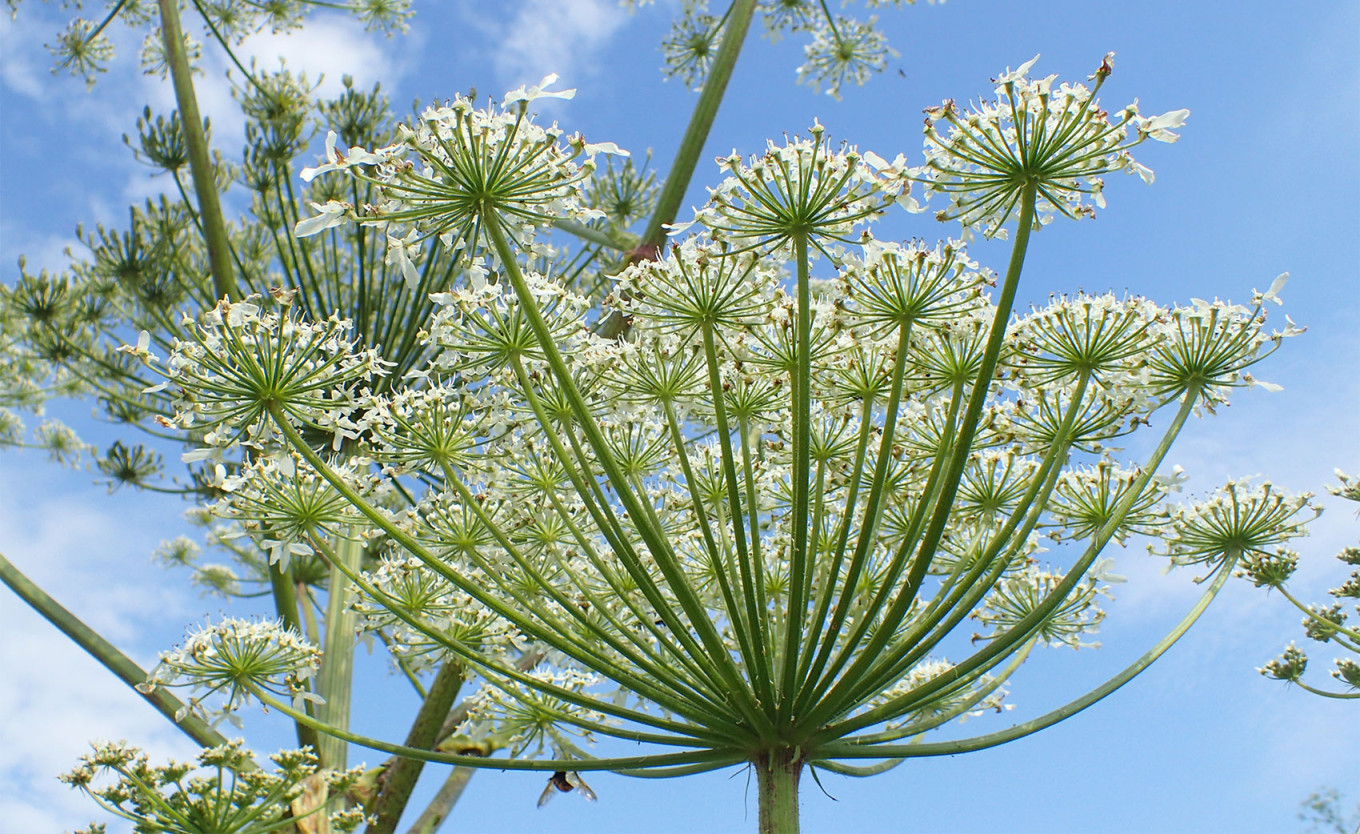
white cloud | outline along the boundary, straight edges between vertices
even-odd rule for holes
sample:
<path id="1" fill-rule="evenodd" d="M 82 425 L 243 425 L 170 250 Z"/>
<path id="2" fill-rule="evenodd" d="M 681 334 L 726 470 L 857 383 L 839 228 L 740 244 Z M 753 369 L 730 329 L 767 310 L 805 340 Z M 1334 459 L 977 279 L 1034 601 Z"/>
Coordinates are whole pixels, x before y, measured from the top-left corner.
<path id="1" fill-rule="evenodd" d="M 42 91 L 42 79 L 33 60 L 32 51 L 22 48 L 26 43 L 31 43 L 28 30 L 9 17 L 0 16 L 0 82 L 6 87 L 25 96 L 36 98 L 40 96 Z"/>
<path id="2" fill-rule="evenodd" d="M 586 77 L 597 64 L 596 56 L 628 18 L 628 13 L 614 0 L 526 0 L 508 22 L 496 25 L 498 37 L 490 42 L 495 44 L 494 63 L 497 78 L 506 89 L 537 81 L 549 73 L 558 73 L 569 86 Z"/>
<path id="3" fill-rule="evenodd" d="M 41 618 L 14 602 L 11 596 L 0 611 L 0 626 L 9 637 L 0 648 L 0 665 L 8 671 L 0 680 L 0 713 L 6 717 L 0 725 L 0 746 L 6 753 L 0 760 L 0 816 L 13 831 L 62 831 L 106 816 L 87 797 L 57 781 L 56 776 L 73 768 L 79 756 L 89 752 L 89 741 L 128 739 L 161 762 L 170 755 L 183 760 L 193 755 L 197 745 L 183 736 L 133 692 Z"/>
<path id="4" fill-rule="evenodd" d="M 379 80 L 388 85 L 396 84 L 408 66 L 396 56 L 410 47 L 402 36 L 389 39 L 380 34 L 365 31 L 361 23 L 351 17 L 333 14 L 316 14 L 309 17 L 303 28 L 286 34 L 263 32 L 246 39 L 235 51 L 237 57 L 248 69 L 253 63 L 261 71 L 274 71 L 284 66 L 295 74 L 305 75 L 310 83 L 319 85 L 314 95 L 323 97 L 337 95 L 342 89 L 342 76 L 352 75 L 358 88 L 367 89 Z M 244 83 L 240 72 L 214 43 L 205 47 L 204 72 L 194 80 L 200 110 L 213 124 L 213 145 L 233 160 L 244 140 L 244 120 L 232 95 L 232 84 L 227 74 L 238 84 Z M 142 84 L 144 96 L 157 98 L 163 111 L 174 107 L 170 85 L 157 78 L 144 77 Z"/>
<path id="5" fill-rule="evenodd" d="M 35 454 L 6 452 L 0 459 L 0 552 L 62 604 L 145 667 L 182 631 L 182 625 L 213 605 L 183 591 L 183 576 L 171 576 L 147 559 L 160 534 L 177 525 L 181 506 L 176 501 L 148 502 L 145 496 L 104 496 L 85 473 L 72 474 L 48 465 Z M 56 781 L 56 776 L 71 769 L 92 740 L 128 739 L 157 759 L 190 757 L 197 747 L 130 689 L 5 588 L 0 591 L 0 670 L 0 752 L 0 818 L 13 831 L 66 831 L 106 816 L 87 798 Z"/>

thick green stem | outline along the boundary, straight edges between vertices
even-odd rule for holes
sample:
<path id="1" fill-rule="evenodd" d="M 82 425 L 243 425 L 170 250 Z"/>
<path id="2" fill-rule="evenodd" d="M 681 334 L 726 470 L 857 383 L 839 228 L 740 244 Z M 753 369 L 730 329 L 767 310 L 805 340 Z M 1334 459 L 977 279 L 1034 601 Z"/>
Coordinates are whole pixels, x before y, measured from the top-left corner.
<path id="1" fill-rule="evenodd" d="M 207 140 L 192 81 L 192 70 L 187 57 L 179 16 L 178 0 L 159 0 L 161 27 L 166 62 L 169 68 L 182 125 L 213 281 L 216 297 L 240 298 L 230 258 L 230 245 L 221 209 Z"/>
<path id="2" fill-rule="evenodd" d="M 320 716 L 330 725 L 345 728 L 349 726 L 352 696 L 353 660 L 357 630 L 357 615 L 349 605 L 354 596 L 345 573 L 339 566 L 331 565 L 329 578 L 323 658 L 318 683 L 320 694 L 326 702 L 319 709 Z M 327 736 L 320 739 L 319 755 L 325 768 L 342 771 L 347 765 L 347 744 L 342 740 Z M 352 572 L 359 569 L 363 548 L 362 541 L 345 539 L 340 541 L 334 549 L 334 557 Z"/>
<path id="3" fill-rule="evenodd" d="M 797 834 L 799 827 L 798 789 L 803 761 L 795 749 L 786 748 L 766 752 L 760 755 L 754 763 L 757 773 L 758 786 L 759 834 Z"/>
<path id="4" fill-rule="evenodd" d="M 25 602 L 124 682 L 134 688 L 146 681 L 147 673 L 138 665 L 60 604 L 29 579 L 1 554 L 0 557 L 0 579 Z M 147 692 L 137 690 L 139 695 L 183 732 L 203 747 L 212 747 L 226 744 L 228 740 L 197 716 L 189 714 L 177 721 L 175 715 L 186 706 L 177 698 L 160 687 Z"/>
<path id="5" fill-rule="evenodd" d="M 659 247 L 666 238 L 664 226 L 674 221 L 689 185 L 743 45 L 757 6 L 756 0 L 735 0 L 729 15 L 725 33 L 713 62 L 661 193 L 654 213 L 642 238 L 643 247 Z"/>
<path id="6" fill-rule="evenodd" d="M 430 688 L 429 695 L 421 706 L 406 738 L 406 746 L 423 749 L 432 748 L 436 742 L 443 722 L 451 709 L 463 682 L 465 670 L 462 664 L 450 660 L 442 666 Z M 368 834 L 390 834 L 395 830 L 424 766 L 424 761 L 398 757 L 391 761 L 381 779 L 381 788 L 373 809 L 373 820 L 366 830 Z"/>

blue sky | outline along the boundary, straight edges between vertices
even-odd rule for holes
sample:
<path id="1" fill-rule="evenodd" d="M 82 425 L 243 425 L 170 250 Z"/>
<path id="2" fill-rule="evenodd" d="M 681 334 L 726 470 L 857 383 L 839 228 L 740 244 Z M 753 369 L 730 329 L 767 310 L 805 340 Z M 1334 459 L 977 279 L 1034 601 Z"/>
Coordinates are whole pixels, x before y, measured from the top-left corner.
<path id="1" fill-rule="evenodd" d="M 740 62 L 705 155 L 752 150 L 820 120 L 832 135 L 889 158 L 899 152 L 920 160 L 920 110 L 945 98 L 965 100 L 988 93 L 987 79 L 1042 52 L 1036 72 L 1080 81 L 1113 49 L 1117 67 L 1101 98 L 1111 109 L 1138 97 L 1145 114 L 1185 107 L 1192 113 L 1178 145 L 1141 148 L 1138 157 L 1158 173 L 1154 186 L 1121 176 L 1108 182 L 1109 209 L 1093 222 L 1055 224 L 1034 238 L 1022 291 L 1026 303 L 1076 289 L 1139 292 L 1164 303 L 1216 297 L 1246 300 L 1284 270 L 1292 273 L 1281 311 L 1309 329 L 1261 367 L 1258 377 L 1285 386 L 1283 392 L 1247 391 L 1216 417 L 1191 425 L 1171 455 L 1201 490 L 1240 475 L 1262 475 L 1290 489 L 1322 491 L 1335 467 L 1360 472 L 1360 140 L 1360 5 L 1332 2 L 953 3 L 880 10 L 880 24 L 901 54 L 884 73 L 836 101 L 793 84 L 802 42 L 751 40 Z M 805 830 L 1081 832 L 1275 832 L 1299 829 L 1297 803 L 1327 784 L 1360 801 L 1360 719 L 1353 703 L 1326 702 L 1260 677 L 1254 669 L 1301 634 L 1292 608 L 1238 581 L 1168 656 L 1111 698 L 1064 724 L 1000 749 L 951 758 L 914 760 L 871 780 L 822 777 L 829 799 L 809 780 L 802 795 Z M 676 4 L 660 2 L 631 16 L 608 0 L 419 3 L 410 36 L 387 41 L 339 18 L 318 18 L 299 35 L 252 40 L 249 53 L 325 75 L 331 89 L 347 71 L 363 86 L 381 79 L 395 102 L 442 97 L 472 87 L 495 94 L 556 70 L 578 98 L 542 108 L 566 127 L 668 163 L 696 96 L 661 76 L 658 46 Z M 135 37 L 120 41 L 120 58 L 90 94 L 79 81 L 49 74 L 48 43 L 60 27 L 60 11 L 26 3 L 15 21 L 0 20 L 0 278 L 13 282 L 20 253 L 35 267 L 61 268 L 77 222 L 119 224 L 127 205 L 161 189 L 121 144 L 143 104 L 168 109 L 169 87 L 135 73 Z M 122 493 L 109 497 L 88 472 L 60 471 L 33 452 L 0 454 L 0 551 L 148 666 L 190 623 L 222 615 L 221 601 L 199 598 L 147 558 L 159 540 L 186 532 L 177 500 Z M 0 595 L 0 816 L 15 832 L 70 830 L 94 817 L 94 807 L 55 781 L 95 737 L 125 737 L 160 754 L 189 755 L 192 745 L 6 591 Z M 565 795 L 543 811 L 534 807 L 542 776 L 480 772 L 444 831 L 752 831 L 756 796 L 740 770 L 667 782 L 594 776 L 595 805 Z M 964 727 L 983 733 L 1066 702 L 1123 668 L 1179 619 L 1198 594 L 1187 572 L 1162 573 L 1162 563 L 1136 546 L 1114 554 L 1130 582 L 1117 588 L 1098 651 L 1046 651 L 1026 665 L 1011 687 L 1015 712 Z M 1332 554 L 1360 536 L 1352 510 L 1333 500 L 1306 542 L 1297 590 L 1315 600 L 1342 578 Z M 359 728 L 395 738 L 413 706 L 397 685 L 385 680 L 360 695 Z M 219 148 L 234 154 L 242 136 L 214 58 L 198 87 Z M 880 237 L 939 237 L 956 232 L 922 216 L 901 215 L 875 230 Z M 289 742 L 277 717 L 255 714 L 247 737 L 263 751 Z M 88 403 L 57 408 L 95 443 L 113 435 L 89 418 Z M 979 245 L 972 254 L 994 269 L 1004 266 L 1004 249 Z M 718 176 L 707 162 L 699 169 L 690 203 Z M 381 676 L 385 663 L 375 655 L 364 668 Z M 1319 666 L 1331 659 L 1322 646 L 1309 654 Z"/>

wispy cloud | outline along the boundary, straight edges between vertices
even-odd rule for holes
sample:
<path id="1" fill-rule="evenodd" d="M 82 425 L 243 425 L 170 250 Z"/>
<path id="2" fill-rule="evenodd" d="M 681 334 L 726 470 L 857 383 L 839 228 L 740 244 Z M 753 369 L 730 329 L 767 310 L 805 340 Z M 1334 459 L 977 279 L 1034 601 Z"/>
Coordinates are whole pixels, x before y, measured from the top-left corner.
<path id="1" fill-rule="evenodd" d="M 628 19 L 628 13 L 614 0 L 523 0 L 515 13 L 507 17 L 498 11 L 495 15 L 467 12 L 471 22 L 486 35 L 480 42 L 494 44 L 494 51 L 489 54 L 497 82 L 507 90 L 523 84 L 536 82 L 549 73 L 558 73 L 569 87 L 593 75 L 601 51 Z"/>
<path id="2" fill-rule="evenodd" d="M 172 577 L 148 563 L 158 533 L 177 523 L 180 506 L 174 500 L 151 508 L 143 496 L 110 498 L 91 488 L 88 475 L 67 473 L 45 465 L 33 452 L 0 456 L 0 551 L 56 599 L 147 667 L 159 649 L 168 647 L 183 622 L 213 606 L 182 591 L 183 577 Z M 91 740 L 127 738 L 158 759 L 191 757 L 196 747 L 140 697 L 4 588 L 0 593 L 0 670 L 0 787 L 0 817 L 11 831 L 66 831 L 106 816 L 86 798 L 57 781 L 55 776 L 72 768 Z"/>
<path id="3" fill-rule="evenodd" d="M 283 67 L 317 85 L 315 95 L 323 97 L 337 95 L 342 89 L 342 77 L 347 74 L 353 77 L 358 88 L 367 88 L 379 80 L 388 85 L 396 84 L 409 66 L 397 57 L 409 44 L 365 30 L 360 22 L 350 17 L 336 14 L 317 14 L 309 18 L 304 28 L 287 34 L 261 33 L 248 38 L 234 51 L 238 60 L 247 67 L 255 66 L 262 71 L 274 71 Z M 220 50 L 213 45 L 205 47 L 204 72 L 194 80 L 200 109 L 213 122 L 215 144 L 233 157 L 244 140 L 244 120 L 232 95 L 232 79 L 238 85 L 245 83 L 240 72 Z M 145 97 L 157 99 L 162 109 L 169 110 L 174 106 L 172 91 L 167 83 L 158 78 L 143 77 L 141 84 Z"/>

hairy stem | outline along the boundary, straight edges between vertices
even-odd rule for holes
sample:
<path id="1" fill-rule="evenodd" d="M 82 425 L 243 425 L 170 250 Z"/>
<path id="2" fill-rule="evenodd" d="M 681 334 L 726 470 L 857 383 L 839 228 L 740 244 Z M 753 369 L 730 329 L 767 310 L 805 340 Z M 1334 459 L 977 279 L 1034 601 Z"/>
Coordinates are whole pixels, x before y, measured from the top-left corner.
<path id="1" fill-rule="evenodd" d="M 759 813 L 758 831 L 762 834 L 797 834 L 799 826 L 798 788 L 803 762 L 795 749 L 785 748 L 762 753 L 754 763 L 757 772 Z"/>
<path id="2" fill-rule="evenodd" d="M 465 671 L 463 664 L 448 660 L 440 669 L 406 737 L 406 746 L 418 748 L 432 748 L 436 742 L 444 719 L 449 713 L 461 687 Z M 424 761 L 400 757 L 391 761 L 380 780 L 381 788 L 373 809 L 373 820 L 366 830 L 368 834 L 390 834 L 395 830 L 424 766 Z"/>

